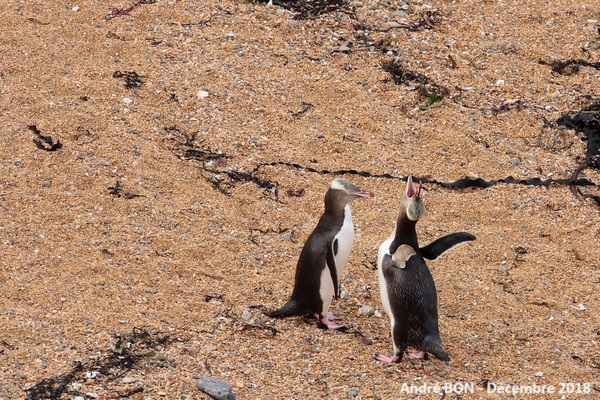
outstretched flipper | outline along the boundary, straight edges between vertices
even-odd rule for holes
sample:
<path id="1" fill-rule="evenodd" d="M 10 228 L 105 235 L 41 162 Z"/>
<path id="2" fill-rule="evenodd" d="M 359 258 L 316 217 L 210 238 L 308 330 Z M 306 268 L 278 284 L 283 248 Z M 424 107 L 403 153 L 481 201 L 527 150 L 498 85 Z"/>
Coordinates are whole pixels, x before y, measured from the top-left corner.
<path id="1" fill-rule="evenodd" d="M 420 249 L 422 255 L 424 259 L 434 260 L 440 256 L 447 251 L 463 243 L 468 241 L 472 241 L 477 240 L 475 236 L 467 232 L 457 232 L 442 237 L 432 242 L 426 246 Z"/>

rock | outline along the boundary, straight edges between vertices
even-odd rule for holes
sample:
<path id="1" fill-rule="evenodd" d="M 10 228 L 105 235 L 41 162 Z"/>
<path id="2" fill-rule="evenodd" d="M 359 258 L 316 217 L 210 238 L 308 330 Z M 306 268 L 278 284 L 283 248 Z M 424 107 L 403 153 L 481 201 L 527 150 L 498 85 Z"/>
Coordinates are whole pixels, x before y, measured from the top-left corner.
<path id="1" fill-rule="evenodd" d="M 364 314 L 368 315 L 372 314 L 373 310 L 373 308 L 367 305 L 363 306 L 361 306 L 358 310 L 358 312 Z"/>
<path id="2" fill-rule="evenodd" d="M 542 372 L 538 372 L 533 375 L 536 377 L 541 377 L 545 374 Z"/>
<path id="3" fill-rule="evenodd" d="M 352 390 L 347 392 L 348 396 L 353 397 L 359 396 L 358 395 L 358 391 Z"/>
<path id="4" fill-rule="evenodd" d="M 204 377 L 204 378 L 197 380 L 195 384 L 200 390 L 208 395 L 213 398 L 219 400 L 234 400 L 236 399 L 232 391 L 232 387 L 227 383 L 219 379 L 212 377 Z"/>
<path id="5" fill-rule="evenodd" d="M 208 92 L 203 90 L 199 90 L 197 94 L 197 98 L 200 99 L 206 98 L 209 97 L 209 93 Z"/>
<path id="6" fill-rule="evenodd" d="M 247 321 L 251 319 L 252 318 L 252 314 L 248 309 L 244 309 L 244 311 L 242 313 L 241 317 L 243 321 Z"/>

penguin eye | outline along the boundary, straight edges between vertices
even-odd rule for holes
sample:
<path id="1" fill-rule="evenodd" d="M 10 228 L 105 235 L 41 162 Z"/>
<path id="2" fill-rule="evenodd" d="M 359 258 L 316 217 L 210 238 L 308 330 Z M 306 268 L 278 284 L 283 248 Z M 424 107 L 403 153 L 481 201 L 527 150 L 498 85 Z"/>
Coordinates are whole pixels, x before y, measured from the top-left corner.
<path id="1" fill-rule="evenodd" d="M 333 251 L 334 255 L 337 255 L 338 249 L 338 239 L 335 239 L 333 243 Z"/>

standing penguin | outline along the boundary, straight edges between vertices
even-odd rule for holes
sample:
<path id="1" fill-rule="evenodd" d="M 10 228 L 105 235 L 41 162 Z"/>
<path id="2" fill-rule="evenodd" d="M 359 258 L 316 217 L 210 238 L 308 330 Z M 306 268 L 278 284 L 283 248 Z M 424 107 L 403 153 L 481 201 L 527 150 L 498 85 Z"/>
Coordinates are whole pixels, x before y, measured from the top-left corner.
<path id="1" fill-rule="evenodd" d="M 394 354 L 390 356 L 379 354 L 376 359 L 391 363 L 401 361 L 404 351 L 409 347 L 415 348 L 419 353 L 408 355 L 412 358 L 426 358 L 428 353 L 443 361 L 449 361 L 449 357 L 443 349 L 439 333 L 438 322 L 437 294 L 433 278 L 423 258 L 435 259 L 451 248 L 463 242 L 475 240 L 475 236 L 466 232 L 454 233 L 443 237 L 422 248 L 419 247 L 416 232 L 416 223 L 427 211 L 420 197 L 421 183 L 417 186 L 413 184 L 412 177 L 409 176 L 405 193 L 400 203 L 399 212 L 395 228 L 390 237 L 380 246 L 378 254 L 378 272 L 381 301 L 390 319 Z"/>
<path id="2" fill-rule="evenodd" d="M 308 314 L 313 314 L 330 329 L 338 329 L 343 327 L 334 322 L 336 318 L 333 314 L 328 312 L 333 296 L 339 298 L 339 281 L 349 257 L 350 252 L 354 239 L 354 229 L 349 202 L 359 197 L 373 197 L 373 192 L 363 191 L 345 179 L 337 178 L 332 183 L 325 195 L 325 210 L 313 232 L 309 236 L 303 247 L 297 263 L 294 288 L 290 300 L 279 309 L 269 313 L 270 317 L 284 317 Z"/>

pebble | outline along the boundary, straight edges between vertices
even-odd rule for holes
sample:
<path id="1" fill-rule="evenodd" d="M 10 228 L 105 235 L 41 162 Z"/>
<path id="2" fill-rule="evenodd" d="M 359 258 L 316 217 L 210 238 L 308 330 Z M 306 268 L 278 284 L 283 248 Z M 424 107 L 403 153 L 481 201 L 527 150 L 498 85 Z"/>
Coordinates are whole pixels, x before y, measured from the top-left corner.
<path id="1" fill-rule="evenodd" d="M 208 395 L 213 398 L 219 400 L 234 400 L 236 399 L 232 391 L 232 387 L 227 383 L 219 379 L 212 377 L 204 377 L 204 378 L 197 380 L 195 384 L 200 390 Z"/>
<path id="2" fill-rule="evenodd" d="M 244 309 L 244 311 L 242 313 L 241 317 L 243 321 L 247 321 L 251 319 L 252 318 L 252 314 L 248 309 Z"/>
<path id="3" fill-rule="evenodd" d="M 365 305 L 366 306 L 361 306 L 358 310 L 359 313 L 366 314 L 368 315 L 372 313 L 373 312 L 373 308 L 371 306 Z"/>
<path id="4" fill-rule="evenodd" d="M 98 398 L 100 396 L 97 393 L 93 392 L 88 392 L 90 393 L 85 393 L 86 397 L 94 399 Z"/>
<path id="5" fill-rule="evenodd" d="M 538 372 L 533 375 L 536 377 L 541 377 L 545 374 L 542 372 Z"/>
<path id="6" fill-rule="evenodd" d="M 131 104 L 133 100 L 129 98 L 125 97 L 122 99 L 125 104 Z"/>
<path id="7" fill-rule="evenodd" d="M 90 371 L 86 372 L 86 378 L 89 379 L 98 379 L 101 377 L 101 373 L 97 371 Z"/>
<path id="8" fill-rule="evenodd" d="M 358 391 L 352 390 L 347 392 L 348 396 L 353 397 L 359 396 L 358 395 Z"/>
<path id="9" fill-rule="evenodd" d="M 72 400 L 84 400 L 86 399 L 82 396 L 77 396 Z"/>
<path id="10" fill-rule="evenodd" d="M 205 98 L 209 96 L 209 94 L 208 92 L 203 90 L 199 90 L 197 94 L 197 98 L 200 99 L 201 99 Z"/>
<path id="11" fill-rule="evenodd" d="M 403 25 L 394 21 L 388 23 L 389 28 L 393 29 L 394 28 L 399 28 L 403 27 Z"/>
<path id="12" fill-rule="evenodd" d="M 135 378 L 127 377 L 126 377 L 122 379 L 122 382 L 125 383 L 131 383 L 135 382 Z"/>
<path id="13" fill-rule="evenodd" d="M 348 290 L 344 289 L 342 289 L 340 294 L 340 298 L 345 299 L 343 300 L 347 300 L 348 298 L 349 293 Z"/>

